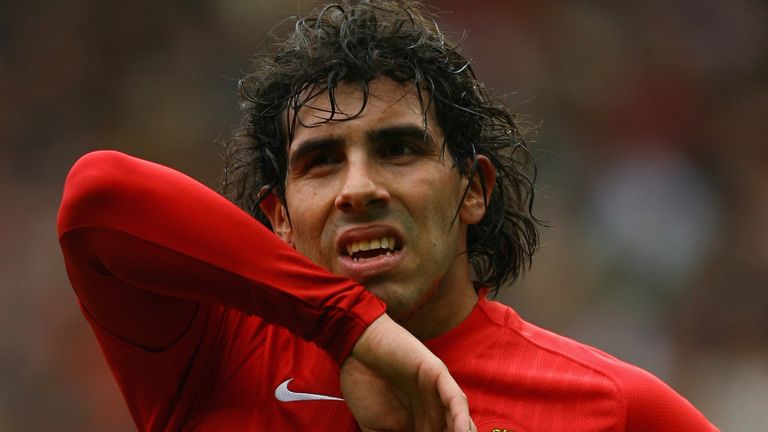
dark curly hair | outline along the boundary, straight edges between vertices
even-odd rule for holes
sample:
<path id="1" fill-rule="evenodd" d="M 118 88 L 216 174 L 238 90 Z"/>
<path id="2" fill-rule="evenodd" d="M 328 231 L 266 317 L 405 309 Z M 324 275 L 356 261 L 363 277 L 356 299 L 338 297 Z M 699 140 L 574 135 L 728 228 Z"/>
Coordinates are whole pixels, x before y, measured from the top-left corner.
<path id="1" fill-rule="evenodd" d="M 497 171 L 495 185 L 487 202 L 486 214 L 480 222 L 468 227 L 468 255 L 480 284 L 491 287 L 494 294 L 503 283 L 514 280 L 529 263 L 539 243 L 538 221 L 532 214 L 535 165 L 512 115 L 501 103 L 489 97 L 468 62 L 444 36 L 430 13 L 415 2 L 372 1 L 328 5 L 316 11 L 312 17 L 296 19 L 293 33 L 275 44 L 277 53 L 257 56 L 250 72 L 239 83 L 243 113 L 242 123 L 226 146 L 222 193 L 267 226 L 272 228 L 257 204 L 271 191 L 283 200 L 287 167 L 287 150 L 292 138 L 297 116 L 288 116 L 289 111 L 295 112 L 319 94 L 327 91 L 331 108 L 325 121 L 343 121 L 349 118 L 345 115 L 335 119 L 334 91 L 340 83 L 354 83 L 363 89 L 363 111 L 368 93 L 368 83 L 382 75 L 400 83 L 413 82 L 422 99 L 425 123 L 428 109 L 433 109 L 446 138 L 444 144 L 461 174 L 467 176 L 477 175 L 476 154 L 488 157 Z"/>

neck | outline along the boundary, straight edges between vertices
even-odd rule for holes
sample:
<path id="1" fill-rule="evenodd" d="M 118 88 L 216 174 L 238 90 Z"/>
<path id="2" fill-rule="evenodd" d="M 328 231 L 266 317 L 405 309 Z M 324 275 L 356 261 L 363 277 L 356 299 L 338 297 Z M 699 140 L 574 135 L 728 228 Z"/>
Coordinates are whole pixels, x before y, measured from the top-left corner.
<path id="1" fill-rule="evenodd" d="M 440 283 L 436 283 L 431 293 L 420 306 L 415 309 L 412 313 L 402 319 L 398 320 L 400 324 L 420 340 L 430 339 L 448 331 L 457 326 L 468 317 L 478 300 L 478 296 L 470 279 L 467 277 L 460 287 L 447 287 Z"/>

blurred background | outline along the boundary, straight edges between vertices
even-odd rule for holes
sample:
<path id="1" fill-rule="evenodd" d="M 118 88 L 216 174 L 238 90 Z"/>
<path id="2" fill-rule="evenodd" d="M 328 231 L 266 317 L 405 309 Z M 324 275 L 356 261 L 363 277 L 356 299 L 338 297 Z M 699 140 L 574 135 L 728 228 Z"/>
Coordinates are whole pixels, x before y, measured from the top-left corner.
<path id="1" fill-rule="evenodd" d="M 768 420 L 768 128 L 768 4 L 757 0 L 649 0 L 641 2 L 593 2 L 499 0 L 429 2 L 442 11 L 439 25 L 456 39 L 466 29 L 464 50 L 487 87 L 505 99 L 532 129 L 529 143 L 539 163 L 536 214 L 550 223 L 531 272 L 499 296 L 532 322 L 596 346 L 656 373 L 690 400 L 724 431 L 766 431 Z M 55 233 L 56 212 L 66 171 L 80 155 L 92 149 L 112 148 L 172 166 L 216 188 L 223 147 L 238 117 L 236 82 L 248 57 L 264 43 L 266 30 L 286 17 L 311 10 L 313 2 L 237 0 L 203 1 L 0 1 L 0 308 L 0 431 L 57 430 L 135 430 L 67 280 Z"/>

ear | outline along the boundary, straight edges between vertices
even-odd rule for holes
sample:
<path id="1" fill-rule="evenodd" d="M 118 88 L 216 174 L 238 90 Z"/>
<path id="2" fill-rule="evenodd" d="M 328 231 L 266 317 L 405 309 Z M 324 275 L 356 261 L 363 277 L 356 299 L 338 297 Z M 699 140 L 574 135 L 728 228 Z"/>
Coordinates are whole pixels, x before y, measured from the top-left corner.
<path id="1" fill-rule="evenodd" d="M 273 192 L 269 192 L 259 205 L 261 210 L 266 216 L 270 222 L 275 233 L 287 243 L 293 246 L 292 237 L 292 230 L 285 206 L 282 202 Z"/>
<path id="2" fill-rule="evenodd" d="M 477 169 L 469 180 L 468 190 L 461 204 L 461 208 L 459 214 L 459 220 L 463 223 L 469 225 L 478 223 L 484 217 L 495 183 L 496 171 L 490 160 L 484 155 L 476 156 Z"/>

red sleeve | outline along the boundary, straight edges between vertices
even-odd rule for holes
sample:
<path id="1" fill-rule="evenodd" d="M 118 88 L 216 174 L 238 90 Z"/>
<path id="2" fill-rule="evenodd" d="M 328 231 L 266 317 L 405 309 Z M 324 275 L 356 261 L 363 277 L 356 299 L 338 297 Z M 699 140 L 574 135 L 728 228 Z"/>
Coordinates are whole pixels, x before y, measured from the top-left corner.
<path id="1" fill-rule="evenodd" d="M 369 324 L 384 312 L 383 303 L 355 282 L 335 275 L 319 267 L 291 248 L 257 221 L 213 191 L 184 175 L 168 168 L 111 151 L 100 151 L 86 155 L 75 164 L 67 178 L 58 219 L 58 232 L 70 279 L 89 318 L 110 334 L 148 350 L 166 349 L 186 332 L 200 304 L 218 305 L 235 309 L 281 326 L 323 348 L 340 364 L 346 358 L 357 339 Z"/>

